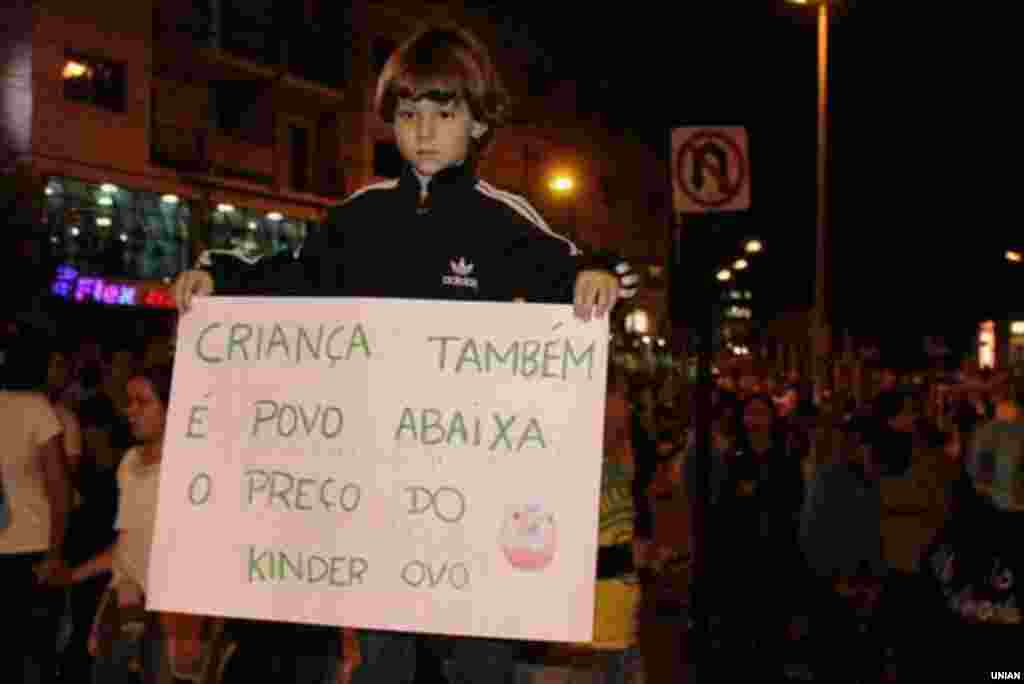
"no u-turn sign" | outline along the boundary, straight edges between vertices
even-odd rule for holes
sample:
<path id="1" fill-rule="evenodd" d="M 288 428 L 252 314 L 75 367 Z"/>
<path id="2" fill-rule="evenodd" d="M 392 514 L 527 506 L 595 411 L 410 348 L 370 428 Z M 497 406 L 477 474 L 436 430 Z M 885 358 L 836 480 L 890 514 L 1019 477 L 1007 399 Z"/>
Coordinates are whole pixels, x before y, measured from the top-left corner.
<path id="1" fill-rule="evenodd" d="M 672 130 L 672 177 L 674 204 L 676 212 L 693 213 L 745 210 L 750 208 L 750 170 L 747 135 L 744 127 L 685 127 Z"/>

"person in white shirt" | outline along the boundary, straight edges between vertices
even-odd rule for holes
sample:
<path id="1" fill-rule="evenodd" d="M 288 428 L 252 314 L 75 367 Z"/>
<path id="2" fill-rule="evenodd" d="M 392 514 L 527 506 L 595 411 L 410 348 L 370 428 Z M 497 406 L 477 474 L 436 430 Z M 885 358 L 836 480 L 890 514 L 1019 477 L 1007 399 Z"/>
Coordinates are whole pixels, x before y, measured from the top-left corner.
<path id="1" fill-rule="evenodd" d="M 122 618 L 130 614 L 141 615 L 144 608 L 148 564 L 155 522 L 159 473 L 163 452 L 163 442 L 172 373 L 169 366 L 155 366 L 131 377 L 127 384 L 127 414 L 133 434 L 140 443 L 126 453 L 118 469 L 119 503 L 116 523 L 117 539 L 112 546 L 73 570 L 72 580 L 79 583 L 104 572 L 112 572 L 108 601 L 115 601 Z M 146 628 L 141 663 L 120 662 L 118 658 L 101 657 L 94 671 L 94 682 L 121 681 L 125 669 L 137 665 L 142 667 L 147 681 L 167 682 L 169 675 L 198 680 L 202 617 L 162 613 L 145 616 Z M 95 655 L 101 639 L 99 614 L 90 641 L 90 649 Z"/>
<path id="2" fill-rule="evenodd" d="M 62 443 L 62 426 L 51 404 L 40 391 L 45 383 L 47 352 L 31 342 L 23 341 L 6 352 L 0 372 L 0 433 L 3 437 L 3 446 L 0 450 L 0 481 L 4 494 L 4 524 L 0 526 L 0 593 L 4 598 L 4 619 L 13 634 L 13 645 L 8 641 L 10 658 L 3 659 L 4 675 L 17 682 L 52 682 L 56 671 L 56 632 L 63 604 L 62 593 L 53 589 L 65 575 L 62 554 L 70 489 Z"/>

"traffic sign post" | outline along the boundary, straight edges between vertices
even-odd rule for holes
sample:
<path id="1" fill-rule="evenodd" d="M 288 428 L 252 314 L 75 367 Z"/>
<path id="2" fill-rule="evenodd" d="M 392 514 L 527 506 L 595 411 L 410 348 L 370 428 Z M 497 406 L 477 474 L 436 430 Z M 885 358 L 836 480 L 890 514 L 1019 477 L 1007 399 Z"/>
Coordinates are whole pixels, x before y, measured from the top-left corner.
<path id="1" fill-rule="evenodd" d="M 671 173 L 676 224 L 673 234 L 678 243 L 687 227 L 691 232 L 686 241 L 687 251 L 674 244 L 678 272 L 673 274 L 674 279 L 687 278 L 686 296 L 692 297 L 692 304 L 673 303 L 674 312 L 684 312 L 693 329 L 697 343 L 697 380 L 695 388 L 695 430 L 697 497 L 691 502 L 694 557 L 694 574 L 697 584 L 692 609 L 695 619 L 695 638 L 698 653 L 709 656 L 712 601 L 716 593 L 712 578 L 708 576 L 708 538 L 712 477 L 711 428 L 713 409 L 713 388 L 712 367 L 718 298 L 713 279 L 715 235 L 720 231 L 719 214 L 750 209 L 750 170 L 746 130 L 741 127 L 683 127 L 672 131 L 672 164 Z M 679 268 L 683 254 L 689 254 L 691 269 Z M 674 294 L 681 295 L 682 288 L 677 287 Z"/>

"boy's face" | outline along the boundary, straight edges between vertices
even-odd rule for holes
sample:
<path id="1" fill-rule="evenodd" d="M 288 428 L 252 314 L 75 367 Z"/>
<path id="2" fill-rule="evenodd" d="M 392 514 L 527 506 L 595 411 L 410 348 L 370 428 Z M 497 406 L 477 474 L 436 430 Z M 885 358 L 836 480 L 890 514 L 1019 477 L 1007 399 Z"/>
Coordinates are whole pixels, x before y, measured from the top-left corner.
<path id="1" fill-rule="evenodd" d="M 403 159 L 410 163 L 421 176 L 431 176 L 466 159 L 468 155 L 471 141 L 483 135 L 487 129 L 487 125 L 474 120 L 465 100 L 441 93 L 429 92 L 422 96 L 412 99 L 400 98 L 396 109 L 394 126 L 397 144 Z"/>

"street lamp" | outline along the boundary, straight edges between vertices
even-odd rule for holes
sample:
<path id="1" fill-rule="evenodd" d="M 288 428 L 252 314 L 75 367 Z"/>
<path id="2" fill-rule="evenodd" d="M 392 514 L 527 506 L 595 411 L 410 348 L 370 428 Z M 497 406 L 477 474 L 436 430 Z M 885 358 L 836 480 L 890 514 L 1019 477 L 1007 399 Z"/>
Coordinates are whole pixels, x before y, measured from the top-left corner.
<path id="1" fill-rule="evenodd" d="M 550 189 L 559 194 L 563 194 L 572 190 L 575 184 L 571 176 L 565 175 L 557 175 L 552 178 L 549 184 Z"/>
<path id="2" fill-rule="evenodd" d="M 745 270 L 749 265 L 747 260 L 742 258 L 738 258 L 740 259 L 735 260 L 733 264 L 733 269 L 739 271 Z"/>
<path id="3" fill-rule="evenodd" d="M 1014 250 L 1009 250 L 1005 252 L 1005 258 L 1008 262 L 1015 263 L 1021 263 L 1024 259 L 1024 254 L 1018 251 Z"/>
<path id="4" fill-rule="evenodd" d="M 575 181 L 573 177 L 566 173 L 559 173 L 551 178 L 548 185 L 551 191 L 557 196 L 566 197 L 567 209 L 569 216 L 568 226 L 569 238 L 576 241 L 576 226 L 575 205 L 572 193 L 575 187 Z"/>
<path id="5" fill-rule="evenodd" d="M 756 239 L 748 240 L 744 246 L 744 250 L 749 254 L 755 254 L 759 253 L 763 250 L 764 246 L 760 240 Z"/>
<path id="6" fill-rule="evenodd" d="M 729 281 L 732 277 L 732 273 L 727 269 L 720 269 L 716 275 L 717 280 L 721 282 L 725 282 Z"/>
<path id="7" fill-rule="evenodd" d="M 828 233 L 826 204 L 827 198 L 827 160 L 828 128 L 827 113 L 829 0 L 788 0 L 795 5 L 817 5 L 817 79 L 818 87 L 817 120 L 818 137 L 817 146 L 817 190 L 816 245 L 814 324 L 815 339 L 814 370 L 815 382 L 821 390 L 830 380 L 829 363 L 832 345 L 826 298 L 827 294 L 826 280 L 828 269 L 827 237 Z"/>

